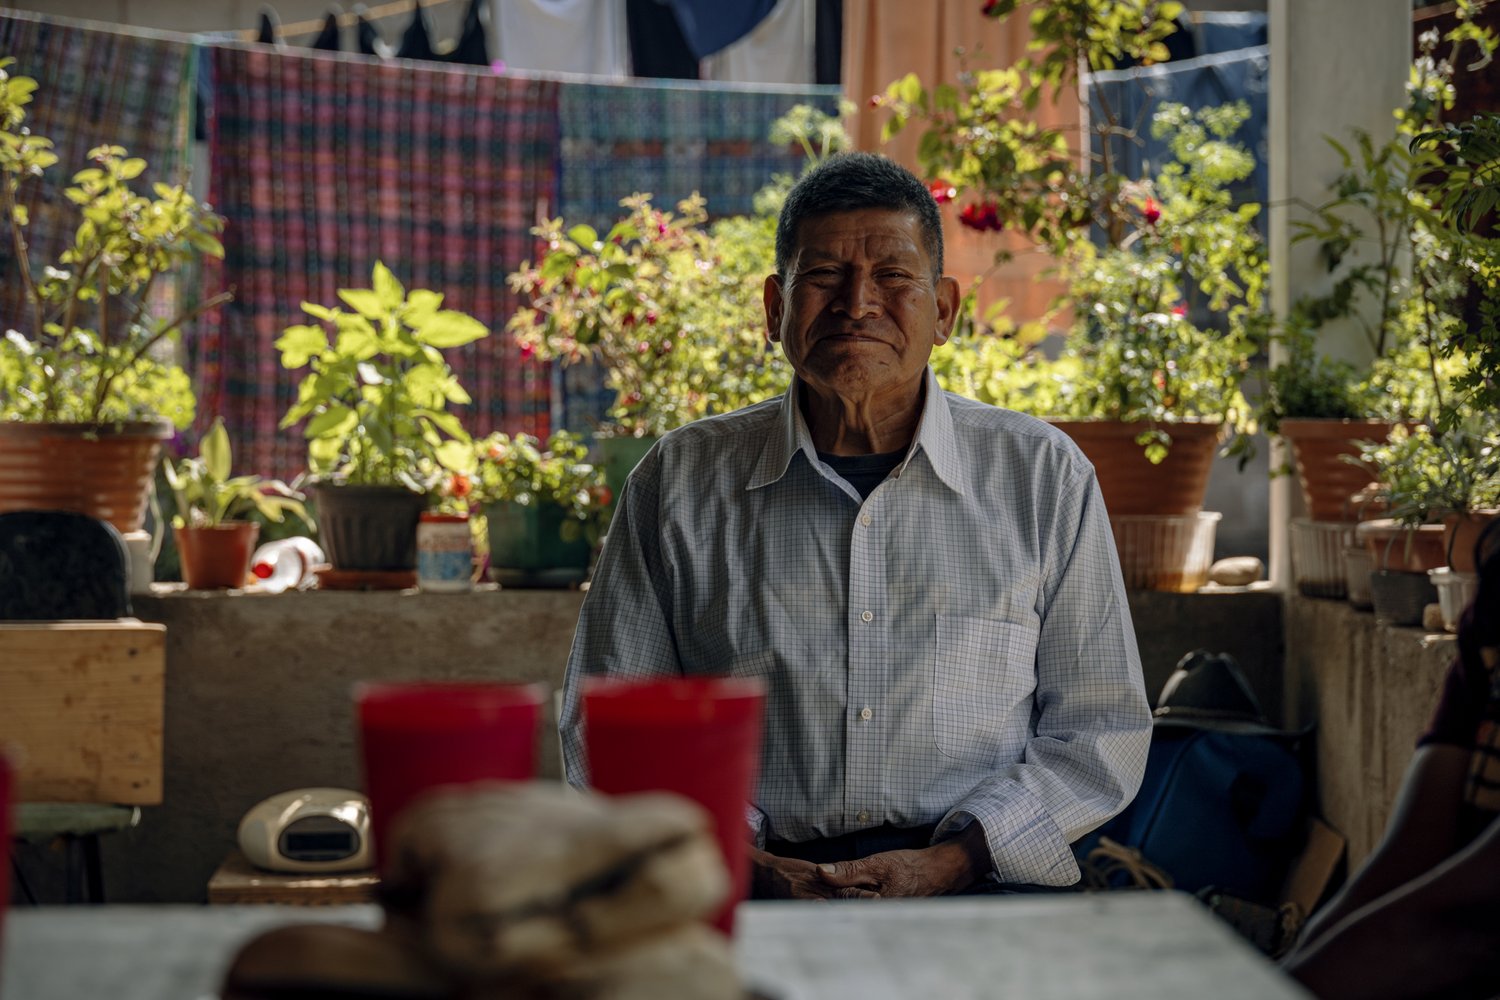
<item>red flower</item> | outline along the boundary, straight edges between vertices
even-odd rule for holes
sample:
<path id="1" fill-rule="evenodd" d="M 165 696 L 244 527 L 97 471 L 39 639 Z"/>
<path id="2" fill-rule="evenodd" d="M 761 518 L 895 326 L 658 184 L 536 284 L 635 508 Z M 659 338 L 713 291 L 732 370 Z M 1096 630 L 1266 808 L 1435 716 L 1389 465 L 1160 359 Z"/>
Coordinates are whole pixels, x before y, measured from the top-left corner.
<path id="1" fill-rule="evenodd" d="M 1157 202 L 1151 197 L 1147 197 L 1142 207 L 1142 214 L 1147 224 L 1155 226 L 1161 216 L 1161 211 Z"/>
<path id="2" fill-rule="evenodd" d="M 960 214 L 959 220 L 962 225 L 978 231 L 1001 231 L 1004 225 L 998 214 L 998 205 L 990 201 L 978 203 L 972 203 L 964 207 Z"/>
<path id="3" fill-rule="evenodd" d="M 446 491 L 451 497 L 460 498 L 468 496 L 472 491 L 472 485 L 468 477 L 462 474 L 455 474 L 448 480 Z"/>
<path id="4" fill-rule="evenodd" d="M 1171 308 L 1172 315 L 1178 318 L 1186 318 L 1188 311 L 1187 304 L 1180 302 L 1175 305 Z"/>
<path id="5" fill-rule="evenodd" d="M 937 179 L 929 183 L 929 189 L 937 203 L 942 204 L 953 200 L 957 195 L 957 189 L 948 181 L 944 179 Z"/>
<path id="6" fill-rule="evenodd" d="M 877 108 L 883 105 L 884 101 L 883 95 L 876 94 L 870 97 L 868 101 L 868 106 L 871 108 Z"/>
<path id="7" fill-rule="evenodd" d="M 986 0 L 981 9 L 982 16 L 996 16 L 1002 0 Z"/>
<path id="8" fill-rule="evenodd" d="M 535 350 L 535 346 L 529 343 L 521 345 L 521 356 L 523 360 L 529 360 L 534 356 Z"/>
<path id="9" fill-rule="evenodd" d="M 607 485 L 597 485 L 590 488 L 590 492 L 591 498 L 595 505 L 602 507 L 608 506 L 612 502 L 613 496 L 612 492 Z"/>

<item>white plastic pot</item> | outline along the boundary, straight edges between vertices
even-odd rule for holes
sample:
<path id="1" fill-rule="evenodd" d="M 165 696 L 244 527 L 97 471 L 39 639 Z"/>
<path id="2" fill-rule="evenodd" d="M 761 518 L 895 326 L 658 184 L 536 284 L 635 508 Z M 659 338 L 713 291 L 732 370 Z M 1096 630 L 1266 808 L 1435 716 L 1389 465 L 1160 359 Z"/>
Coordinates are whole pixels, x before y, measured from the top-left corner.
<path id="1" fill-rule="evenodd" d="M 1428 575 L 1437 590 L 1445 630 L 1451 633 L 1457 631 L 1458 620 L 1463 610 L 1473 599 L 1477 591 L 1479 578 L 1477 574 L 1456 572 L 1446 567 L 1429 570 Z"/>

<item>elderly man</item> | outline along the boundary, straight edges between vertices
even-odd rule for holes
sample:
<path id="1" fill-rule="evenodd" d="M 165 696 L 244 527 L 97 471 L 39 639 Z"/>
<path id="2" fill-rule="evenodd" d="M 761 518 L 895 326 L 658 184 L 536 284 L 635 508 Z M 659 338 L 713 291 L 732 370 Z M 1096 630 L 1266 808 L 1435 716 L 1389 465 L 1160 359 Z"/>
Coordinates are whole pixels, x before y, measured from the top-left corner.
<path id="1" fill-rule="evenodd" d="M 796 374 L 784 396 L 664 436 L 630 476 L 580 620 L 568 667 L 562 730 L 570 777 L 585 784 L 578 692 L 584 676 L 726 675 L 764 678 L 769 692 L 759 784 L 749 815 L 755 895 L 808 898 L 931 895 L 1010 885 L 1068 887 L 1080 878 L 1069 843 L 1124 808 L 1139 787 L 1148 745 L 1150 717 L 1121 577 L 1093 468 L 1066 436 L 1040 421 L 944 393 L 927 366 L 930 351 L 950 334 L 960 298 L 955 279 L 943 276 L 942 222 L 930 193 L 914 175 L 880 156 L 853 154 L 833 158 L 806 175 L 789 194 L 778 223 L 775 273 L 763 286 L 768 336 L 781 345 Z"/>

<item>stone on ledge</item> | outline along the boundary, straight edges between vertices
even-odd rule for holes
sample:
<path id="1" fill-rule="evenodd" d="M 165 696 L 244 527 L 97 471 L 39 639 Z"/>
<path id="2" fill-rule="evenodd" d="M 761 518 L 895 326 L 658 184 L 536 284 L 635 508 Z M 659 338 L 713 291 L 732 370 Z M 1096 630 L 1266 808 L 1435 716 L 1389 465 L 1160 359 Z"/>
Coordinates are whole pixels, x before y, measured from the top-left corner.
<path id="1" fill-rule="evenodd" d="M 1222 586 L 1247 586 L 1262 579 L 1265 567 L 1259 558 L 1250 556 L 1222 558 L 1213 563 L 1209 571 L 1209 581 Z"/>

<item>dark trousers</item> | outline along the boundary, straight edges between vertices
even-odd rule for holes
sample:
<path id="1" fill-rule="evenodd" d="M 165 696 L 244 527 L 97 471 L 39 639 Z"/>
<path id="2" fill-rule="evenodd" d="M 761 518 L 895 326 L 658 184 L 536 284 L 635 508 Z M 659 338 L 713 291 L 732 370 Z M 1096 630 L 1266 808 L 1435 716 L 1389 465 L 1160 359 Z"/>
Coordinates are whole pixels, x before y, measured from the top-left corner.
<path id="1" fill-rule="evenodd" d="M 768 840 L 764 850 L 776 856 L 807 861 L 816 864 L 828 864 L 859 859 L 887 851 L 920 849 L 930 846 L 935 824 L 912 828 L 901 828 L 886 824 L 882 826 L 839 836 L 800 842 Z M 958 894 L 963 895 L 991 895 L 1070 892 L 1082 891 L 1082 882 L 1064 887 L 1038 885 L 1023 883 L 1003 883 L 987 875 Z"/>

